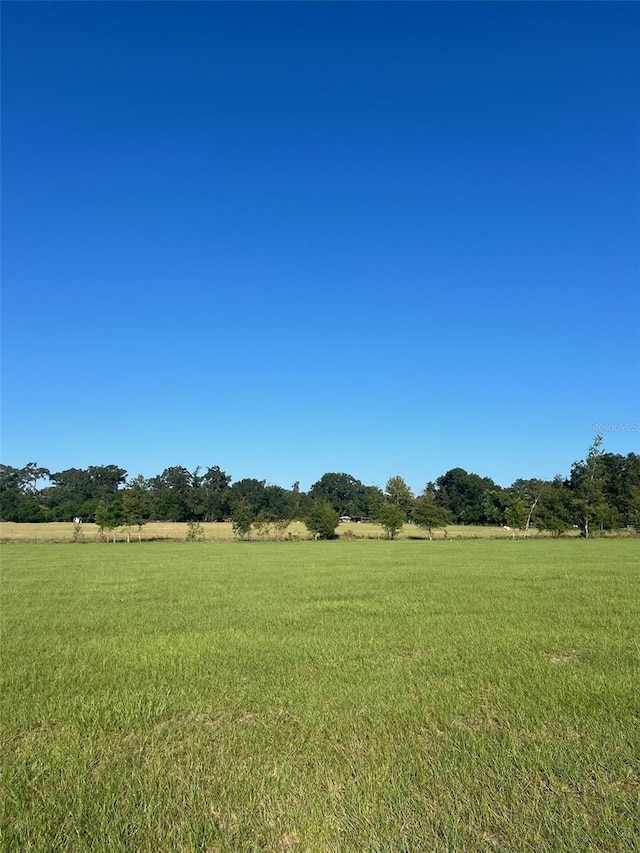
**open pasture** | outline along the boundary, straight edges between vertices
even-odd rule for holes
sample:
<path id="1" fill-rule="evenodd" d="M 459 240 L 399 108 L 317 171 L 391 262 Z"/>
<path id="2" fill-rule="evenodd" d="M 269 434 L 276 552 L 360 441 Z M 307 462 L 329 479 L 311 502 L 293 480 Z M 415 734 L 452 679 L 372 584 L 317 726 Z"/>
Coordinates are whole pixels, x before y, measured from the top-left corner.
<path id="1" fill-rule="evenodd" d="M 579 853 L 640 850 L 638 815 L 638 626 L 640 622 L 637 539 L 580 541 L 161 543 L 103 546 L 9 544 L 3 547 L 2 594 L 3 649 L 2 684 L 3 789 L 2 850 L 26 853 L 225 851 L 298 851 L 348 853 L 379 851 Z"/>
<path id="2" fill-rule="evenodd" d="M 0 543 L 38 543 L 45 542 L 67 543 L 73 541 L 74 527 L 71 522 L 23 523 L 2 521 L 0 525 Z M 523 531 L 510 531 L 500 526 L 450 525 L 445 529 L 433 529 L 433 539 L 501 539 L 524 538 L 551 538 L 551 533 L 531 530 L 525 535 Z M 152 521 L 145 523 L 140 532 L 140 540 L 145 541 L 169 540 L 185 542 L 189 526 L 184 522 Z M 339 525 L 336 532 L 339 538 L 350 539 L 379 539 L 386 537 L 381 525 L 371 522 L 360 523 L 350 522 Z M 201 522 L 204 540 L 209 542 L 230 541 L 235 539 L 231 522 Z M 283 538 L 295 541 L 313 538 L 302 521 L 293 521 L 284 532 Z M 398 536 L 399 540 L 429 539 L 428 531 L 411 523 L 404 525 Z M 101 531 L 95 523 L 84 523 L 81 528 L 80 543 L 92 543 L 101 541 Z M 272 530 L 267 527 L 262 535 L 253 529 L 251 538 L 257 541 L 268 538 L 275 538 Z M 117 541 L 125 541 L 127 537 L 126 528 L 120 527 L 115 532 Z M 129 526 L 128 534 L 132 542 L 138 541 L 138 530 L 136 526 Z M 624 537 L 630 533 L 621 530 L 607 536 Z M 578 537 L 578 530 L 566 532 L 565 537 Z"/>

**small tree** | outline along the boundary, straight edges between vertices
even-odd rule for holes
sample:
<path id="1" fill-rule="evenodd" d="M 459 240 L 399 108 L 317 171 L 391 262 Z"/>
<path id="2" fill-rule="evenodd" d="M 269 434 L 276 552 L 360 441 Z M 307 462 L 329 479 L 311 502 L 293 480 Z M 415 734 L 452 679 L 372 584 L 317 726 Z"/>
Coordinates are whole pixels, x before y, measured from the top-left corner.
<path id="1" fill-rule="evenodd" d="M 108 505 L 105 501 L 101 500 L 97 506 L 95 514 L 95 520 L 100 529 L 102 538 L 108 538 L 113 531 L 113 542 L 116 543 L 116 535 L 115 530 L 122 522 L 122 517 L 121 504 L 117 501 L 111 501 Z"/>
<path id="2" fill-rule="evenodd" d="M 124 521 L 126 525 L 136 525 L 138 534 L 138 540 L 142 541 L 141 533 L 143 527 L 150 517 L 151 507 L 151 496 L 147 482 L 142 475 L 138 475 L 129 484 L 127 488 L 122 493 L 122 502 Z"/>
<path id="3" fill-rule="evenodd" d="M 429 535 L 429 539 L 432 540 L 434 528 L 445 528 L 450 521 L 451 515 L 449 511 L 435 502 L 435 496 L 432 490 L 427 490 L 416 499 L 412 515 L 414 521 L 417 525 L 426 529 Z"/>
<path id="4" fill-rule="evenodd" d="M 272 522 L 276 540 L 281 541 L 284 537 L 285 532 L 291 523 L 290 519 L 277 519 Z"/>
<path id="5" fill-rule="evenodd" d="M 408 521 L 411 515 L 415 499 L 411 490 L 402 477 L 397 475 L 392 477 L 387 481 L 386 488 L 386 494 L 389 501 L 401 509 L 404 521 Z M 393 535 L 388 538 L 394 538 Z"/>
<path id="6" fill-rule="evenodd" d="M 315 534 L 316 538 L 325 539 L 331 539 L 335 538 L 335 532 L 339 522 L 339 514 L 331 505 L 328 501 L 314 501 L 310 512 L 305 522 L 308 529 Z"/>
<path id="7" fill-rule="evenodd" d="M 392 540 L 395 539 L 398 533 L 402 528 L 405 521 L 405 511 L 402 506 L 395 502 L 385 501 L 377 507 L 374 519 L 384 528 L 387 538 Z"/>
<path id="8" fill-rule="evenodd" d="M 201 541 L 204 539 L 204 530 L 202 526 L 198 521 L 191 521 L 187 522 L 187 529 L 186 540 L 190 542 Z"/>
<path id="9" fill-rule="evenodd" d="M 262 512 L 260 512 L 253 523 L 253 528 L 258 537 L 267 539 L 271 531 L 272 521 Z"/>
<path id="10" fill-rule="evenodd" d="M 513 534 L 513 538 L 515 538 L 515 529 L 524 530 L 528 520 L 528 510 L 523 500 L 519 495 L 511 496 L 505 510 L 505 517 L 507 524 L 511 527 Z"/>
<path id="11" fill-rule="evenodd" d="M 82 540 L 82 520 L 78 517 L 74 517 L 73 522 L 73 542 L 77 543 Z"/>
<path id="12" fill-rule="evenodd" d="M 255 514 L 253 509 L 247 501 L 242 500 L 235 503 L 232 510 L 232 526 L 234 533 L 238 538 L 247 539 L 250 537 L 250 531 L 255 519 Z"/>

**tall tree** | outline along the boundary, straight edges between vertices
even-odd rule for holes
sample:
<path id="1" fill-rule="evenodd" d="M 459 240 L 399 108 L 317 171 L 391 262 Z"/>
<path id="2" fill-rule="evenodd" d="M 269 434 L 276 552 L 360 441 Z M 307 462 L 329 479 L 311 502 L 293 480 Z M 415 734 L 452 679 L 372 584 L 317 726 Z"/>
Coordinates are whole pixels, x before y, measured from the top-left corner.
<path id="1" fill-rule="evenodd" d="M 603 481 L 603 491 L 609 510 L 608 527 L 638 527 L 640 519 L 640 456 L 634 453 L 625 456 L 604 452 L 601 458 Z"/>
<path id="2" fill-rule="evenodd" d="M 209 521 L 221 521 L 228 517 L 230 512 L 229 501 L 231 476 L 216 466 L 209 466 L 200 479 L 198 504 L 199 512 L 203 519 Z"/>
<path id="3" fill-rule="evenodd" d="M 279 521 L 291 521 L 295 513 L 295 506 L 293 494 L 282 487 L 275 485 L 267 485 L 264 490 L 263 506 L 261 512 L 265 519 L 272 522 Z"/>
<path id="4" fill-rule="evenodd" d="M 573 463 L 571 471 L 570 483 L 577 520 L 583 536 L 587 539 L 591 535 L 595 526 L 607 526 L 611 515 L 604 490 L 605 480 L 605 471 L 603 461 L 603 452 L 601 448 L 603 439 L 602 435 L 597 435 L 589 449 L 586 460 Z"/>
<path id="5" fill-rule="evenodd" d="M 46 492 L 55 520 L 68 520 L 79 515 L 86 520 L 93 520 L 99 501 L 109 503 L 116 499 L 127 474 L 126 470 L 115 465 L 90 466 L 86 469 L 69 468 L 59 472 L 51 473 L 50 478 L 53 484 Z"/>
<path id="6" fill-rule="evenodd" d="M 142 475 L 138 475 L 130 481 L 122 492 L 122 508 L 124 524 L 137 526 L 139 542 L 142 538 L 142 528 L 151 516 L 151 495 L 149 482 Z"/>
<path id="7" fill-rule="evenodd" d="M 317 482 L 312 485 L 308 495 L 314 501 L 321 501 L 328 502 L 339 515 L 362 516 L 367 516 L 369 511 L 369 501 L 366 488 L 363 483 L 351 475 L 344 473 L 325 473 Z"/>
<path id="8" fill-rule="evenodd" d="M 554 537 L 559 537 L 571 527 L 574 509 L 571 494 L 566 483 L 559 474 L 551 483 L 546 484 L 540 493 L 535 510 L 535 524 L 538 529 L 550 531 Z"/>
<path id="9" fill-rule="evenodd" d="M 49 470 L 33 462 L 29 462 L 21 471 L 21 476 L 23 483 L 23 488 L 34 497 L 39 493 L 38 483 L 44 480 L 48 480 L 50 476 Z"/>
<path id="10" fill-rule="evenodd" d="M 497 486 L 496 487 L 484 490 L 482 501 L 482 523 L 493 525 L 504 525 L 506 510 L 509 503 L 509 495 L 501 488 Z"/>
<path id="11" fill-rule="evenodd" d="M 544 490 L 549 484 L 543 480 L 535 478 L 529 479 L 524 479 L 520 478 L 515 480 L 510 489 L 511 497 L 517 497 L 521 499 L 527 507 L 527 516 L 524 528 L 525 537 L 532 525 L 536 508 Z"/>
<path id="12" fill-rule="evenodd" d="M 436 502 L 451 513 L 454 523 L 469 524 L 480 524 L 485 522 L 485 516 L 483 506 L 484 491 L 496 488 L 496 484 L 489 478 L 470 473 L 461 468 L 456 468 L 450 470 L 437 479 Z"/>
<path id="13" fill-rule="evenodd" d="M 23 491 L 20 473 L 20 469 L 8 465 L 2 464 L 0 467 L 0 520 L 5 521 L 20 521 L 23 501 L 25 496 Z"/>
<path id="14" fill-rule="evenodd" d="M 390 478 L 386 484 L 386 496 L 389 502 L 398 507 L 402 513 L 404 521 L 408 521 L 411 515 L 415 498 L 412 491 L 401 476 L 396 475 Z"/>
<path id="15" fill-rule="evenodd" d="M 194 518 L 195 512 L 194 478 L 198 476 L 198 468 L 193 474 L 182 466 L 174 466 L 165 469 L 162 474 L 151 479 L 150 483 L 152 491 L 152 515 L 160 520 L 177 521 L 186 521 Z"/>
<path id="16" fill-rule="evenodd" d="M 252 478 L 245 478 L 232 484 L 230 488 L 229 498 L 232 512 L 232 519 L 234 516 L 234 507 L 240 503 L 246 503 L 251 509 L 254 519 L 266 506 L 267 501 L 266 486 L 266 481 Z"/>

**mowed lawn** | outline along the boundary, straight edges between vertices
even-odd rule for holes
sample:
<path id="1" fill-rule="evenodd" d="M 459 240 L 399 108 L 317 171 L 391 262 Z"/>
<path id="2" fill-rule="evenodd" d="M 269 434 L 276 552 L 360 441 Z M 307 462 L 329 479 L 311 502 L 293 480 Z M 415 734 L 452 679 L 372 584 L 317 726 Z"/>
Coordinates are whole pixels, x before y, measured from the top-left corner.
<path id="1" fill-rule="evenodd" d="M 640 623 L 639 544 L 631 539 L 582 541 L 171 543 L 3 546 L 2 580 L 3 662 L 2 671 L 3 798 L 2 851 L 53 851 L 337 851 L 426 851 L 537 851 L 640 851 L 639 799 L 638 630 Z"/>

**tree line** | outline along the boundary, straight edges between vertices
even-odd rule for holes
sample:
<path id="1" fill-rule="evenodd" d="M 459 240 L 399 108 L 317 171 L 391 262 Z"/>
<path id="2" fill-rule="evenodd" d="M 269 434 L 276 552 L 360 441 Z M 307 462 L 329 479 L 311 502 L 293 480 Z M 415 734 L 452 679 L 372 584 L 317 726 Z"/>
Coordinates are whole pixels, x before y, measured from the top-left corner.
<path id="1" fill-rule="evenodd" d="M 237 536 L 245 537 L 259 525 L 272 525 L 277 537 L 293 519 L 303 521 L 319 538 L 332 538 L 341 518 L 379 522 L 389 538 L 394 538 L 405 523 L 412 522 L 430 531 L 452 524 L 504 526 L 516 530 L 540 529 L 559 537 L 570 528 L 578 528 L 585 539 L 600 531 L 624 528 L 637 530 L 640 523 L 640 455 L 604 453 L 601 436 L 597 435 L 585 458 L 573 463 L 568 477 L 559 475 L 552 479 L 517 479 L 506 489 L 488 478 L 457 467 L 445 472 L 416 496 L 400 475 L 389 478 L 384 489 L 363 483 L 348 473 L 326 473 L 304 493 L 296 482 L 288 489 L 249 477 L 236 481 L 218 466 L 190 470 L 181 466 L 169 467 L 156 477 L 128 476 L 127 471 L 116 465 L 92 466 L 53 472 L 32 462 L 20 468 L 0 464 L 0 520 L 22 522 L 71 521 L 75 519 L 98 523 L 103 530 L 112 530 L 122 525 L 142 527 L 147 521 L 199 522 L 232 520 Z"/>

